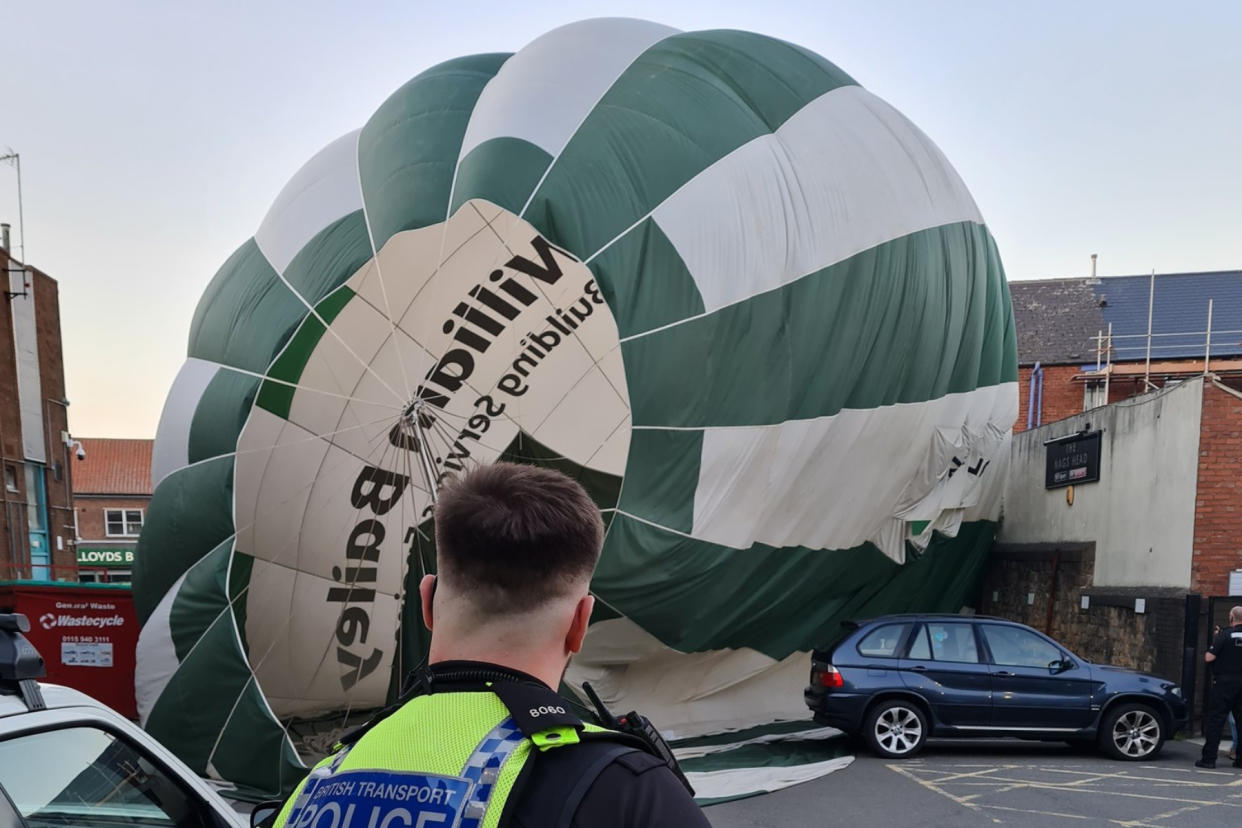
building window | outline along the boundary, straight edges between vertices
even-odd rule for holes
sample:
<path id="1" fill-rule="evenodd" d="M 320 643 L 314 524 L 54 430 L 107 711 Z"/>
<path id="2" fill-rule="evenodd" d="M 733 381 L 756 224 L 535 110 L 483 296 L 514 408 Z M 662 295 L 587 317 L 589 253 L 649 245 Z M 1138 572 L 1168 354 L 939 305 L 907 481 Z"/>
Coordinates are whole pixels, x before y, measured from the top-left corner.
<path id="1" fill-rule="evenodd" d="M 132 571 L 127 569 L 112 569 L 96 568 L 86 569 L 79 569 L 79 583 L 102 584 L 106 583 L 115 584 L 129 584 L 132 580 Z"/>
<path id="2" fill-rule="evenodd" d="M 1107 405 L 1108 401 L 1106 395 L 1106 383 L 1102 380 L 1098 380 L 1092 381 L 1090 380 L 1085 383 L 1084 392 L 1083 410 L 1086 411 L 1102 406 Z"/>
<path id="3" fill-rule="evenodd" d="M 139 535 L 143 524 L 143 511 L 126 509 L 105 509 L 105 520 L 106 536 L 111 537 L 135 537 Z"/>
<path id="4" fill-rule="evenodd" d="M 18 480 L 16 467 L 10 464 L 5 464 L 4 471 L 5 487 L 8 492 L 18 493 L 18 487 L 17 482 Z"/>

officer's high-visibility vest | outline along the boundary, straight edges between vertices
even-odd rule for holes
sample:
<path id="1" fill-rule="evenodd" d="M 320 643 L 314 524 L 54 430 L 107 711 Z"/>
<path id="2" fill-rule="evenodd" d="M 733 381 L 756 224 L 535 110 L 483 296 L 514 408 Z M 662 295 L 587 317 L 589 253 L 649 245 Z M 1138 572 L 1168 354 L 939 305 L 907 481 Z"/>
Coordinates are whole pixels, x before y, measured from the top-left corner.
<path id="1" fill-rule="evenodd" d="M 443 692 L 415 697 L 371 728 L 356 742 L 318 764 L 285 804 L 275 824 L 279 828 L 441 828 L 496 828 L 519 775 L 534 753 L 578 743 L 584 733 L 597 738 L 625 737 L 600 727 L 583 723 L 557 703 L 560 698 L 544 689 L 546 703 L 521 712 L 530 735 L 524 733 L 497 694 L 484 689 L 479 692 Z M 545 715 L 553 726 L 538 732 L 530 724 Z"/>

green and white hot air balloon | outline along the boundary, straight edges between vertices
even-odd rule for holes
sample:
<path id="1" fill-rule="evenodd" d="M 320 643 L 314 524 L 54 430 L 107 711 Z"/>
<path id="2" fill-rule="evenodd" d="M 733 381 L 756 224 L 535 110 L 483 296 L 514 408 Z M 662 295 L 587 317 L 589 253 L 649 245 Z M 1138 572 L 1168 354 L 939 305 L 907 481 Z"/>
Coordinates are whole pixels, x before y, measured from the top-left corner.
<path id="1" fill-rule="evenodd" d="M 681 32 L 649 22 L 605 18 L 549 31 L 516 53 L 463 56 L 425 70 L 396 91 L 359 130 L 330 143 L 289 181 L 257 230 L 220 268 L 196 309 L 186 362 L 169 393 L 154 449 L 155 492 L 136 556 L 135 595 L 142 621 L 136 692 L 144 725 L 200 773 L 255 791 L 287 791 L 343 727 L 390 701 L 426 650 L 414 583 L 435 564 L 429 509 L 441 476 L 500 458 L 555 466 L 577 476 L 602 507 L 609 530 L 593 589 L 600 610 L 568 683 L 591 678 L 608 701 L 643 711 L 677 740 L 755 727 L 760 742 L 807 715 L 801 697 L 810 649 L 836 639 L 841 619 L 895 610 L 956 610 L 971 599 L 999 512 L 1008 437 L 1017 412 L 1015 330 L 998 250 L 968 190 L 935 145 L 908 120 L 823 57 L 781 40 L 741 31 Z M 711 796 L 775 787 L 825 770 L 813 765 L 701 775 L 699 792 Z M 709 770 L 713 751 L 700 745 L 689 770 Z"/>

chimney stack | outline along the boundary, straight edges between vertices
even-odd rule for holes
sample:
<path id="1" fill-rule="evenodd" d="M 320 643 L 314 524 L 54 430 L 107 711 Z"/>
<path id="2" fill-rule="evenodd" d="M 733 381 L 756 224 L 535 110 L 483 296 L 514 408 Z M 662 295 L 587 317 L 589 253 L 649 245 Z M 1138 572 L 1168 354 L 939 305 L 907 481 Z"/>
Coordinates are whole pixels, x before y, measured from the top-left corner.
<path id="1" fill-rule="evenodd" d="M 0 249 L 3 249 L 6 253 L 10 251 L 10 230 L 11 228 L 9 223 L 0 223 Z"/>
<path id="2" fill-rule="evenodd" d="M 1091 263 L 1091 278 L 1095 279 L 1097 275 L 1097 254 L 1094 253 L 1090 255 Z"/>

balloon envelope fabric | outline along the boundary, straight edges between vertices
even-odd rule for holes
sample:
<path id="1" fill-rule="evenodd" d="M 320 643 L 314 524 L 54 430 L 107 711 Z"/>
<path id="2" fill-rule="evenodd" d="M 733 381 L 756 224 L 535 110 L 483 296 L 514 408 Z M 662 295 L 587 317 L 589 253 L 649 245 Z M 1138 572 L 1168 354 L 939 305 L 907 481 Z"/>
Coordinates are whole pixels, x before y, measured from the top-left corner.
<path id="1" fill-rule="evenodd" d="M 325 146 L 286 185 L 258 228 L 220 268 L 197 306 L 185 364 L 169 392 L 154 448 L 155 492 L 136 556 L 135 597 L 142 620 L 136 688 L 143 724 L 200 773 L 252 792 L 287 792 L 343 727 L 389 702 L 426 649 L 415 584 L 433 566 L 432 489 L 443 476 L 502 459 L 558 467 L 580 480 L 602 508 L 609 529 L 592 589 L 599 603 L 585 649 L 566 676 L 570 686 L 591 678 L 606 700 L 645 712 L 674 739 L 692 740 L 808 718 L 800 696 L 810 649 L 836 640 L 842 619 L 900 610 L 956 610 L 972 598 L 999 513 L 1010 431 L 1017 412 L 1015 336 L 1008 292 L 996 246 L 967 188 L 934 144 L 908 120 L 823 57 L 786 42 L 743 31 L 681 32 L 646 21 L 601 18 L 550 31 L 514 54 L 473 54 L 430 67 L 399 88 L 360 129 Z M 734 762 L 712 798 L 793 783 L 840 761 L 820 757 L 800 771 L 747 773 Z"/>

